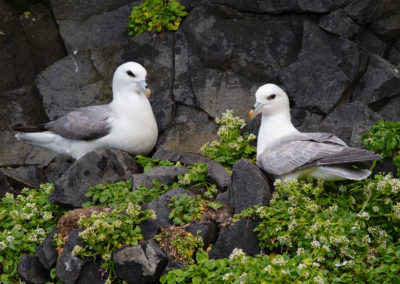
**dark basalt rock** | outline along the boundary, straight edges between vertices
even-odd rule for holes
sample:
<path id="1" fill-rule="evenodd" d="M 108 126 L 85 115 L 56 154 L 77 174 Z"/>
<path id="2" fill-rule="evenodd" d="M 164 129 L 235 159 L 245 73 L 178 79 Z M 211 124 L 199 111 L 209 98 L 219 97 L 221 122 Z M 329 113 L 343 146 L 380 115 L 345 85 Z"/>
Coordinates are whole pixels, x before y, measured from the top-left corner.
<path id="1" fill-rule="evenodd" d="M 57 228 L 54 228 L 46 237 L 36 249 L 36 255 L 44 267 L 45 269 L 49 270 L 53 267 L 54 267 L 57 261 L 59 255 L 56 249 L 52 244 L 54 236 L 57 232 Z"/>
<path id="2" fill-rule="evenodd" d="M 79 246 L 84 247 L 83 243 L 78 234 L 85 229 L 77 229 L 72 232 L 69 236 L 68 240 L 65 244 L 61 255 L 57 262 L 56 267 L 56 275 L 63 283 L 70 284 L 75 284 L 80 275 L 82 268 L 87 261 L 80 258 L 72 255 L 72 252 L 75 246 Z"/>
<path id="3" fill-rule="evenodd" d="M 168 262 L 168 259 L 165 253 L 157 246 L 155 242 L 150 240 L 133 247 L 132 246 L 123 248 L 117 251 L 113 255 L 113 259 L 115 263 L 115 270 L 118 277 L 131 283 L 140 283 L 147 284 L 158 283 L 161 274 Z"/>
<path id="4" fill-rule="evenodd" d="M 338 10 L 326 15 L 321 16 L 319 20 L 319 25 L 325 30 L 338 35 L 343 38 L 350 38 L 359 31 L 360 27 L 349 17 L 347 15 L 342 9 L 338 9 Z"/>
<path id="5" fill-rule="evenodd" d="M 258 246 L 258 241 L 256 232 L 253 232 L 256 226 L 258 226 L 259 222 L 251 219 L 243 219 L 230 226 L 221 228 L 218 238 L 215 244 L 212 249 L 209 253 L 210 258 L 215 259 L 226 258 L 232 253 L 233 249 L 237 248 L 241 248 L 246 254 L 253 256 L 261 252 Z"/>
<path id="6" fill-rule="evenodd" d="M 104 284 L 107 279 L 107 274 L 101 266 L 101 261 L 96 261 L 98 262 L 88 262 L 84 264 L 80 272 L 80 273 L 79 277 L 75 283 L 78 284 L 88 284 L 86 283 L 95 284 Z"/>
<path id="7" fill-rule="evenodd" d="M 18 274 L 21 278 L 22 280 L 27 282 L 30 283 L 44 283 L 47 281 L 51 281 L 50 275 L 49 271 L 45 269 L 37 257 L 33 255 L 25 254 L 20 260 L 18 266 Z"/>
<path id="8" fill-rule="evenodd" d="M 7 178 L 12 186 L 16 189 L 20 190 L 25 187 L 34 188 L 39 188 L 41 184 L 46 182 L 46 180 L 43 171 L 39 168 L 35 166 L 22 166 L 14 168 L 0 168 L 0 170 Z"/>
<path id="9" fill-rule="evenodd" d="M 363 133 L 367 131 L 371 127 L 374 122 L 382 119 L 382 117 L 375 113 L 366 105 L 359 101 L 343 104 L 339 106 L 323 120 L 318 129 L 322 132 L 327 132 L 335 134 L 351 146 L 360 146 L 360 139 Z"/>
<path id="10" fill-rule="evenodd" d="M 204 244 L 204 249 L 206 249 L 210 244 L 214 244 L 217 238 L 218 234 L 218 227 L 216 224 L 209 222 L 205 223 L 202 223 L 198 224 L 190 225 L 184 228 L 185 231 L 190 232 L 193 236 L 197 235 L 198 230 L 199 231 L 201 232 L 201 236 L 203 240 Z"/>
<path id="11" fill-rule="evenodd" d="M 292 96 L 297 107 L 304 108 L 319 113 L 330 113 L 346 93 L 351 84 L 365 68 L 366 60 L 355 45 L 349 41 L 339 39 L 325 32 L 321 29 L 311 20 L 305 19 L 304 23 L 303 40 L 303 46 L 298 60 L 285 69 L 280 73 L 280 77 L 289 91 L 289 95 Z"/>
<path id="12" fill-rule="evenodd" d="M 123 180 L 129 180 L 133 174 L 138 172 L 138 167 L 136 163 L 136 159 L 132 156 L 125 152 L 117 150 L 97 150 L 89 153 L 71 165 L 64 175 L 55 182 L 55 188 L 48 200 L 71 206 L 75 208 L 81 207 L 83 203 L 89 200 L 85 195 L 91 186 L 98 184 L 102 184 L 115 182 Z"/>
<path id="13" fill-rule="evenodd" d="M 151 188 L 155 185 L 151 182 L 156 178 L 160 184 L 167 184 L 169 185 L 178 180 L 178 175 L 183 175 L 189 171 L 186 167 L 164 166 L 159 166 L 153 168 L 147 172 L 143 174 L 134 174 L 132 180 L 132 190 L 134 190 L 140 185 L 144 185 L 148 188 Z"/>
<path id="14" fill-rule="evenodd" d="M 0 197 L 4 197 L 6 193 L 17 194 L 18 192 L 11 186 L 7 180 L 6 176 L 0 171 Z"/>
<path id="15" fill-rule="evenodd" d="M 246 159 L 242 159 L 235 163 L 232 169 L 232 180 L 228 189 L 229 193 L 229 202 L 235 210 L 236 215 L 246 208 L 262 203 L 264 205 L 268 204 L 271 197 L 271 191 L 268 179 L 259 168 Z"/>
<path id="16" fill-rule="evenodd" d="M 374 104 L 379 104 L 380 101 L 391 97 L 400 95 L 400 74 L 397 68 L 382 58 L 377 56 L 370 56 L 368 67 L 358 83 L 355 89 L 353 96 L 353 100 L 359 100 L 369 105 Z"/>

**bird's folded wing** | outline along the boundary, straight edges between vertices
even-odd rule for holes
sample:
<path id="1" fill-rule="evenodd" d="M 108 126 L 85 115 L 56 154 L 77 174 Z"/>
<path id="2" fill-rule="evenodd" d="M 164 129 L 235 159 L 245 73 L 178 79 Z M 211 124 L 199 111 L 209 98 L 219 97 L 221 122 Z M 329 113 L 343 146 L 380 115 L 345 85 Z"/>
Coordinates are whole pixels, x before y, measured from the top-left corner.
<path id="1" fill-rule="evenodd" d="M 334 143 L 327 143 L 310 140 L 297 140 L 293 141 L 281 142 L 280 145 L 267 149 L 257 157 L 257 164 L 266 171 L 275 175 L 282 175 L 301 168 L 305 165 L 312 163 L 322 158 L 334 155 L 343 151 L 346 146 L 341 145 Z"/>
<path id="2" fill-rule="evenodd" d="M 93 106 L 80 108 L 54 121 L 50 122 L 45 125 L 46 129 L 69 139 L 82 140 L 91 140 L 99 138 L 109 134 L 111 127 L 107 120 L 111 113 L 108 105 L 103 105 L 99 106 Z"/>

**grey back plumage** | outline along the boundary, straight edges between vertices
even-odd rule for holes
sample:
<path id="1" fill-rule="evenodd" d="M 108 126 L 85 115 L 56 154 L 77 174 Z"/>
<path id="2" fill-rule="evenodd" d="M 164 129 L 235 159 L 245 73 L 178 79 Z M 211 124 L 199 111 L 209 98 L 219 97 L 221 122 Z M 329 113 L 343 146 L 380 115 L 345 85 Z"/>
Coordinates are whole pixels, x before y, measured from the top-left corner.
<path id="1" fill-rule="evenodd" d="M 257 164 L 266 171 L 279 176 L 297 170 L 312 166 L 336 165 L 381 159 L 382 157 L 370 151 L 366 150 L 349 147 L 345 142 L 332 134 L 326 133 L 299 133 L 299 134 L 286 137 L 278 141 L 273 145 L 265 150 L 257 159 Z"/>
<path id="2" fill-rule="evenodd" d="M 79 108 L 56 120 L 45 124 L 46 129 L 62 136 L 65 138 L 77 140 L 92 140 L 100 138 L 109 134 L 111 127 L 107 121 L 111 113 L 109 105 L 101 105 L 97 106 L 92 106 Z"/>

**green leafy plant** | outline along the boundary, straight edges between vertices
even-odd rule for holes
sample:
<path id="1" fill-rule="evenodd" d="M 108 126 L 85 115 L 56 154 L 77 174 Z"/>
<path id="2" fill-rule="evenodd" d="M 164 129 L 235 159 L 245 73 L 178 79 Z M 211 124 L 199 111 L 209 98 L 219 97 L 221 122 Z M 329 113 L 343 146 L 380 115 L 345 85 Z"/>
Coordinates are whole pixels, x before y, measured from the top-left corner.
<path id="1" fill-rule="evenodd" d="M 104 185 L 100 184 L 90 188 L 88 192 L 84 196 L 89 197 L 93 200 L 87 202 L 82 205 L 84 207 L 97 206 L 95 205 L 107 206 L 114 209 L 121 210 L 125 207 L 128 202 L 134 203 L 145 202 L 149 202 L 168 191 L 179 186 L 177 183 L 175 183 L 169 186 L 164 184 L 160 184 L 157 179 L 153 180 L 154 187 L 148 188 L 142 185 L 135 190 L 131 191 L 131 181 L 123 181 Z"/>
<path id="2" fill-rule="evenodd" d="M 143 167 L 143 172 L 145 173 L 151 169 L 157 166 L 182 166 L 182 165 L 179 161 L 175 163 L 171 162 L 166 160 L 154 159 L 140 155 L 137 155 L 136 158 L 137 163 Z"/>
<path id="3" fill-rule="evenodd" d="M 393 158 L 393 163 L 397 170 L 399 175 L 400 161 L 400 122 L 395 122 L 385 121 L 381 121 L 375 122 L 368 132 L 364 133 L 361 138 L 361 144 L 365 145 L 367 149 L 378 153 L 384 157 L 389 158 Z"/>
<path id="4" fill-rule="evenodd" d="M 169 217 L 175 225 L 181 226 L 186 223 L 191 223 L 197 219 L 202 219 L 202 213 L 210 207 L 215 210 L 224 206 L 219 202 L 212 202 L 204 199 L 199 195 L 190 196 L 186 194 L 179 194 L 170 199 L 169 207 L 173 207 L 172 211 L 170 212 Z"/>
<path id="5" fill-rule="evenodd" d="M 400 281 L 400 261 L 394 256 L 400 254 L 398 245 L 400 234 L 398 228 L 400 224 L 400 180 L 394 178 L 390 175 L 378 175 L 374 178 L 358 182 L 326 183 L 313 181 L 295 180 L 284 185 L 278 180 L 275 184 L 275 192 L 269 206 L 256 206 L 243 212 L 240 217 L 257 216 L 262 221 L 256 229 L 261 247 L 272 253 L 285 253 L 292 257 L 301 256 L 304 264 L 324 271 L 324 279 L 329 283 L 369 283 L 373 281 L 378 283 L 388 281 L 392 283 Z"/>
<path id="6" fill-rule="evenodd" d="M 197 264 L 190 265 L 178 270 L 172 270 L 160 278 L 160 282 L 169 284 L 182 283 L 259 283 L 263 284 L 272 283 L 326 283 L 325 271 L 322 269 L 313 269 L 311 264 L 307 265 L 303 263 L 301 256 L 290 257 L 286 254 L 282 255 L 258 255 L 254 257 L 247 256 L 241 249 L 234 249 L 229 258 L 217 259 L 209 259 L 208 254 L 200 249 L 196 254 L 196 260 Z"/>
<path id="7" fill-rule="evenodd" d="M 219 140 L 214 140 L 203 145 L 200 151 L 210 158 L 220 163 L 225 166 L 230 167 L 235 163 L 242 158 L 246 158 L 254 162 L 256 153 L 256 147 L 250 145 L 250 142 L 255 140 L 255 136 L 253 134 L 241 133 L 241 129 L 245 126 L 245 121 L 238 117 L 233 116 L 233 110 L 227 110 L 223 113 L 221 118 L 217 118 L 216 121 L 220 126 L 218 132 Z"/>
<path id="8" fill-rule="evenodd" d="M 48 201 L 48 197 L 54 188 L 52 184 L 44 184 L 38 189 L 23 189 L 21 194 L 15 197 L 8 192 L 0 201 L 0 263 L 3 269 L 0 279 L 0 283 L 18 283 L 17 266 L 20 259 L 24 254 L 35 254 L 35 248 L 55 226 L 58 219 L 64 211 L 63 208 Z"/>
<path id="9" fill-rule="evenodd" d="M 128 27 L 130 36 L 136 36 L 145 31 L 155 31 L 160 32 L 166 29 L 169 31 L 174 31 L 178 29 L 182 20 L 187 14 L 185 7 L 175 0 L 146 0 L 138 6 L 133 7 L 130 16 Z"/>
<path id="10" fill-rule="evenodd" d="M 190 196 L 186 194 L 178 194 L 178 195 L 170 199 L 169 207 L 173 207 L 172 211 L 170 212 L 169 217 L 173 222 L 174 224 L 179 226 L 185 223 L 190 223 L 197 219 L 201 219 L 204 208 L 201 196 L 200 195 Z"/>
<path id="11" fill-rule="evenodd" d="M 169 227 L 167 226 L 162 229 L 161 233 L 155 236 L 154 238 L 160 246 L 167 254 L 171 258 L 185 264 L 189 264 L 194 263 L 193 257 L 196 250 L 203 248 L 204 244 L 201 235 L 201 231 L 198 231 L 196 235 L 194 235 L 179 228 L 171 226 Z"/>
<path id="12" fill-rule="evenodd" d="M 109 272 L 106 283 L 111 283 L 116 277 L 114 269 L 114 263 L 111 257 L 113 252 L 125 245 L 136 245 L 144 238 L 141 234 L 141 229 L 138 225 L 145 220 L 149 218 L 155 218 L 154 212 L 150 210 L 142 210 L 140 205 L 129 202 L 123 211 L 114 210 L 107 212 L 94 212 L 89 218 L 82 216 L 78 222 L 78 225 L 86 229 L 79 234 L 86 247 L 75 246 L 72 253 L 75 256 L 96 258 L 101 256 L 102 262 L 102 268 Z"/>
<path id="13" fill-rule="evenodd" d="M 206 181 L 206 179 L 208 172 L 208 165 L 204 163 L 195 163 L 192 167 L 191 165 L 188 173 L 184 175 L 180 175 L 178 178 L 178 184 L 186 188 L 195 185 L 205 189 L 204 196 L 208 198 L 213 198 L 218 191 L 216 185 L 210 183 Z"/>

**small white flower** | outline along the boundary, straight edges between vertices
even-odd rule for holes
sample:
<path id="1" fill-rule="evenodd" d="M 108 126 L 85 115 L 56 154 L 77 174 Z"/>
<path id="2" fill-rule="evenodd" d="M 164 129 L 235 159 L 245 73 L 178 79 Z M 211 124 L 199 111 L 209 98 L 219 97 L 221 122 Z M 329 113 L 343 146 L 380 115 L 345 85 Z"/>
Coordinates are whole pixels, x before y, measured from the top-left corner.
<path id="1" fill-rule="evenodd" d="M 7 244 L 3 241 L 1 241 L 0 244 L 0 250 L 3 250 L 7 248 Z"/>
<path id="2" fill-rule="evenodd" d="M 232 276 L 232 273 L 228 273 L 224 274 L 224 275 L 222 279 L 226 281 L 229 280 L 230 276 Z"/>
<path id="3" fill-rule="evenodd" d="M 377 206 L 373 206 L 372 209 L 375 213 L 378 213 L 379 211 L 379 207 Z"/>
<path id="4" fill-rule="evenodd" d="M 314 262 L 313 261 L 312 266 L 318 268 L 320 267 L 320 264 L 316 262 Z"/>
<path id="5" fill-rule="evenodd" d="M 305 252 L 304 248 L 298 248 L 297 251 L 297 255 L 301 255 L 301 254 L 305 253 Z"/>
<path id="6" fill-rule="evenodd" d="M 357 215 L 358 217 L 366 220 L 369 220 L 370 217 L 368 212 L 364 211 L 365 212 L 359 213 Z"/>
<path id="7" fill-rule="evenodd" d="M 321 246 L 319 241 L 315 240 L 314 239 L 311 243 L 311 247 L 315 248 L 319 248 Z"/>
<path id="8" fill-rule="evenodd" d="M 78 245 L 76 245 L 73 250 L 72 253 L 73 256 L 78 256 L 84 249 L 84 248 Z"/>
<path id="9" fill-rule="evenodd" d="M 301 263 L 298 265 L 298 269 L 300 270 L 307 267 L 307 265 L 303 263 Z"/>
<path id="10" fill-rule="evenodd" d="M 264 269 L 266 272 L 270 273 L 272 270 L 272 266 L 271 265 L 267 265 Z"/>
<path id="11" fill-rule="evenodd" d="M 14 241 L 15 237 L 10 235 L 9 237 L 8 235 L 6 239 L 8 243 L 9 242 L 10 244 L 10 242 Z"/>
<path id="12" fill-rule="evenodd" d="M 320 284 L 324 284 L 325 282 L 322 277 L 318 275 L 319 276 L 314 277 L 313 279 L 316 283 Z"/>
<path id="13" fill-rule="evenodd" d="M 106 260 L 106 262 L 110 260 L 111 258 L 111 254 L 104 254 L 102 257 L 105 262 Z"/>

